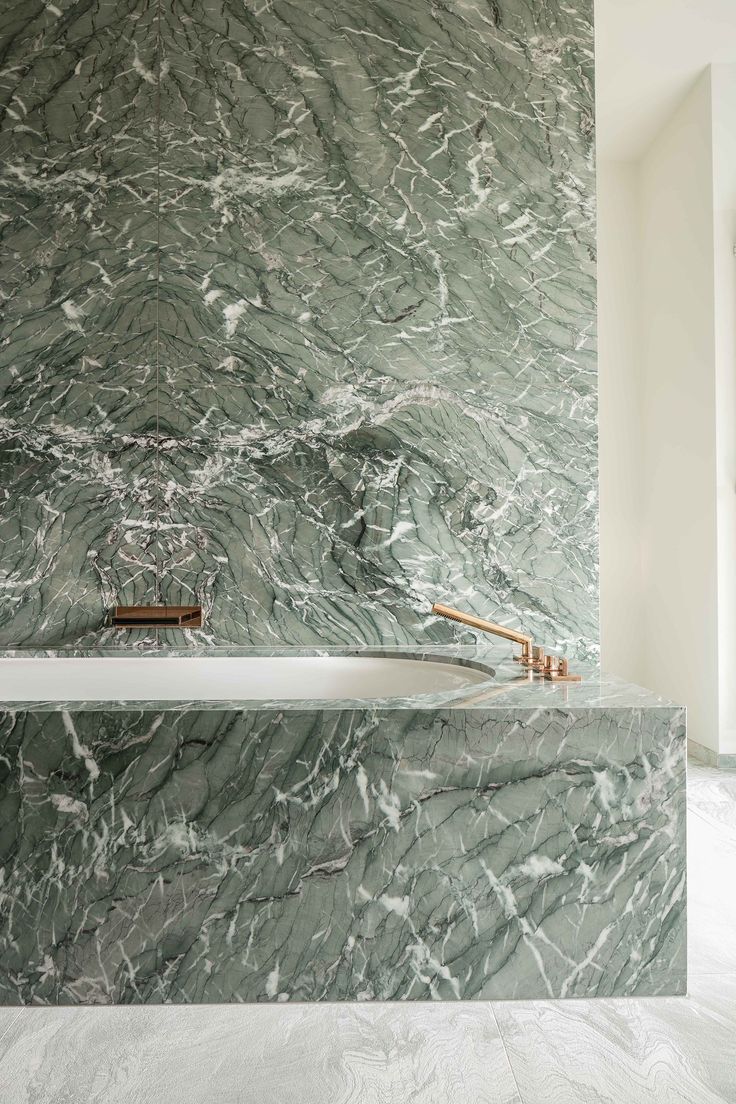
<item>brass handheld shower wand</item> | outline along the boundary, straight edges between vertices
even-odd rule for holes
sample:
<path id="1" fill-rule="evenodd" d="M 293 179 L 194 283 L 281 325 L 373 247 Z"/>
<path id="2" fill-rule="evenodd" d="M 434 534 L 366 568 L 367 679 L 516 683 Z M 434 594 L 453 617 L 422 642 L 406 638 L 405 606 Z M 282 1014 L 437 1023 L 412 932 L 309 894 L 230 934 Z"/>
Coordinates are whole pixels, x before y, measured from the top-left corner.
<path id="1" fill-rule="evenodd" d="M 432 612 L 436 614 L 458 622 L 478 630 L 493 634 L 521 645 L 522 650 L 519 659 L 531 658 L 532 637 L 512 629 L 507 628 L 486 620 L 439 603 L 433 603 Z"/>
<path id="2" fill-rule="evenodd" d="M 540 672 L 549 681 L 571 682 L 582 681 L 581 676 L 569 673 L 568 659 L 549 655 L 545 656 L 544 648 L 534 646 L 532 637 L 528 635 L 458 610 L 440 603 L 433 603 L 432 612 L 472 628 L 492 634 L 521 645 L 521 654 L 513 656 L 515 661 L 532 670 Z"/>

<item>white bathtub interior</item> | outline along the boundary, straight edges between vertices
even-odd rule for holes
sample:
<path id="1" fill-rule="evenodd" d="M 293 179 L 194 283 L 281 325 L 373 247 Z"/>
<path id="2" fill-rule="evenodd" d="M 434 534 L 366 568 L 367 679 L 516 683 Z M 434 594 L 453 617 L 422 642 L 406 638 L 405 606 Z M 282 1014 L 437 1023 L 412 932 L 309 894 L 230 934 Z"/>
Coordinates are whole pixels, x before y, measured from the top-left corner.
<path id="1" fill-rule="evenodd" d="M 492 677 L 492 673 L 452 662 L 427 661 L 398 657 L 328 656 L 262 657 L 46 657 L 0 658 L 0 702 L 62 701 L 185 701 L 354 700 L 367 701 L 385 698 L 403 698 L 458 691 L 486 682 Z"/>

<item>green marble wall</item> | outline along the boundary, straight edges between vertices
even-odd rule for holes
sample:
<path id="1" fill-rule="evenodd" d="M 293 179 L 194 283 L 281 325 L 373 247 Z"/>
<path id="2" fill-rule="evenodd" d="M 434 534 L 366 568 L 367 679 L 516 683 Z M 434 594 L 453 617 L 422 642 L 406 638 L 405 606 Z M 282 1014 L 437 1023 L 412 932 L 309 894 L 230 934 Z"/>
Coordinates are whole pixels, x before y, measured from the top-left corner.
<path id="1" fill-rule="evenodd" d="M 454 639 L 456 629 L 425 616 L 435 596 L 527 628 L 550 645 L 588 655 L 597 641 L 596 384 L 594 350 L 593 113 L 591 0 L 446 0 L 295 0 L 6 0 L 1 9 L 0 294 L 3 310 L 0 350 L 1 566 L 0 644 L 100 643 L 104 608 L 119 601 L 203 602 L 211 643 L 341 643 Z"/>

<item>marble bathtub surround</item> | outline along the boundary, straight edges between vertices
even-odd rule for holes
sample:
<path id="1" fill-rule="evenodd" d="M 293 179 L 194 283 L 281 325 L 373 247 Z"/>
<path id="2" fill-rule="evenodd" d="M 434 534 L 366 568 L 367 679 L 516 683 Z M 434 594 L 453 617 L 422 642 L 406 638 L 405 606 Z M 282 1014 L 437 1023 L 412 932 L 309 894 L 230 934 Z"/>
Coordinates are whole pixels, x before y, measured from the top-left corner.
<path id="1" fill-rule="evenodd" d="M 454 706 L 396 702 L 323 708 L 313 703 L 181 705 L 111 703 L 8 705 L 0 716 L 0 840 L 3 876 L 0 892 L 0 1001 L 9 1004 L 472 999 L 677 994 L 685 989 L 684 711 L 635 687 L 593 678 L 571 688 L 532 681 L 494 697 Z M 500 667 L 489 679 L 489 688 L 504 689 Z"/>
<path id="2" fill-rule="evenodd" d="M 3 564 L 0 644 L 95 645 L 115 638 L 100 630 L 107 607 L 155 600 L 204 606 L 209 644 L 441 643 L 463 638 L 425 613 L 432 597 L 444 594 L 493 619 L 506 619 L 572 656 L 592 657 L 598 639 L 592 31 L 591 0 L 499 0 L 490 5 L 281 0 L 266 5 L 233 0 L 12 0 L 0 10 L 2 67 L 0 287 L 7 310 L 0 343 L 0 460 L 6 493 L 0 527 Z"/>
<path id="3" fill-rule="evenodd" d="M 122 1104 L 154 1098 L 158 1104 L 210 1104 L 212 1098 L 240 1104 L 256 1104 L 264 1099 L 321 1104 L 327 1099 L 349 1102 L 411 1100 L 413 1104 L 443 1104 L 460 1099 L 482 1104 L 722 1104 L 736 1100 L 736 1066 L 732 1060 L 736 992 L 736 774 L 695 767 L 688 771 L 688 996 L 527 1002 L 344 1003 L 196 1006 L 0 1008 L 0 1094 L 6 1104 L 58 1104 L 59 1100 L 83 1099 L 91 1104 Z"/>

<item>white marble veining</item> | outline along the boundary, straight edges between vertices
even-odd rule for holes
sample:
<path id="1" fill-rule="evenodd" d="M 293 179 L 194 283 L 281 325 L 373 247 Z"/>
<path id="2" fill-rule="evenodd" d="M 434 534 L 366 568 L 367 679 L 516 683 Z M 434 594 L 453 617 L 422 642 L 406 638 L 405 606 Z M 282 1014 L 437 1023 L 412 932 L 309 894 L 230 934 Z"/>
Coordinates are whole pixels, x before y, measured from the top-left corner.
<path id="1" fill-rule="evenodd" d="M 690 780 L 689 851 L 691 972 L 687 998 L 458 1004 L 180 1007 L 0 1009 L 0 1098 L 4 1104 L 92 1104 L 257 1104 L 407 1104 L 733 1104 L 736 1099 L 736 927 L 731 886 L 736 886 L 736 773 L 694 768 Z M 718 907 L 727 910 L 722 926 L 714 922 Z"/>

